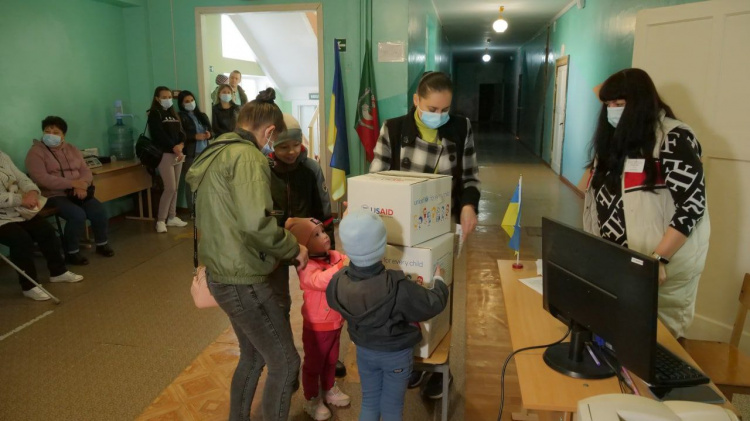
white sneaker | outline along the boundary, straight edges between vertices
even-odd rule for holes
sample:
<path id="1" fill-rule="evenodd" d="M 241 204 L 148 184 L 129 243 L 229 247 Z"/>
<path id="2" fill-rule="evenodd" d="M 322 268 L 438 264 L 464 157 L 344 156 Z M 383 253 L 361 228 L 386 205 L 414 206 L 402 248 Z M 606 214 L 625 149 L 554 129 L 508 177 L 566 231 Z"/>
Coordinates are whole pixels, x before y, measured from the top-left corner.
<path id="1" fill-rule="evenodd" d="M 50 300 L 48 299 L 52 298 L 40 288 L 39 287 L 35 287 L 27 291 L 23 291 L 23 295 L 33 300 L 40 301 Z"/>
<path id="2" fill-rule="evenodd" d="M 66 282 L 73 283 L 83 281 L 84 277 L 69 271 L 68 271 L 60 275 L 52 277 L 50 277 L 50 282 L 56 283 L 57 282 Z"/>
<path id="3" fill-rule="evenodd" d="M 316 397 L 309 400 L 305 403 L 303 407 L 305 412 L 316 421 L 324 421 L 330 419 L 332 415 L 329 409 L 325 405 L 320 397 Z"/>
<path id="4" fill-rule="evenodd" d="M 338 386 L 334 382 L 334 386 L 326 392 L 325 397 L 325 401 L 330 404 L 339 407 L 349 406 L 351 400 L 350 396 L 341 391 Z"/>
<path id="5" fill-rule="evenodd" d="M 183 227 L 187 226 L 189 224 L 178 217 L 176 215 L 175 217 L 169 218 L 166 222 L 166 226 Z"/>
<path id="6" fill-rule="evenodd" d="M 167 227 L 166 223 L 162 221 L 158 221 L 157 223 L 156 221 L 156 232 L 159 233 L 167 233 Z"/>

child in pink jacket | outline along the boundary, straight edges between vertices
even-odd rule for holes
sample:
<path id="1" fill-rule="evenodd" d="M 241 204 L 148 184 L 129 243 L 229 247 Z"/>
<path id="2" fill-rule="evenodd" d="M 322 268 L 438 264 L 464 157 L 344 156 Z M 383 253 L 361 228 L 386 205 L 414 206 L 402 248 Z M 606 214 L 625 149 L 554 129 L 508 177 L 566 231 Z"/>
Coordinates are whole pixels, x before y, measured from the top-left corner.
<path id="1" fill-rule="evenodd" d="M 339 345 L 343 319 L 339 313 L 329 308 L 326 297 L 326 289 L 332 277 L 343 267 L 346 256 L 330 248 L 331 242 L 321 222 L 313 218 L 289 218 L 284 226 L 296 237 L 300 245 L 305 245 L 308 249 L 310 259 L 306 268 L 298 271 L 304 301 L 302 306 L 304 359 L 302 369 L 302 383 L 306 402 L 303 409 L 315 420 L 328 420 L 332 415 L 325 403 L 336 406 L 346 406 L 350 404 L 350 397 L 341 391 L 335 383 L 335 370 L 339 355 Z M 321 387 L 325 394 L 320 393 Z"/>

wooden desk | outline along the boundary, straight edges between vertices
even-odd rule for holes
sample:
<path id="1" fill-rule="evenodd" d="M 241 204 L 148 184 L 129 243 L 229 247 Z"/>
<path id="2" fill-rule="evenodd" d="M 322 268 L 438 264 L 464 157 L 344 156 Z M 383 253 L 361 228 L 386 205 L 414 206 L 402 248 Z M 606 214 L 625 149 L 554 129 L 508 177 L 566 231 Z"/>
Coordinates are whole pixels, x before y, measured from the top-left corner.
<path id="1" fill-rule="evenodd" d="M 543 349 L 523 351 L 515 356 L 516 365 L 524 409 L 576 413 L 578 400 L 597 395 L 612 393 L 621 393 L 616 377 L 603 380 L 585 380 L 568 377 L 553 370 L 547 366 L 542 357 Z M 543 309 L 542 296 L 517 279 L 537 276 L 536 263 L 532 261 L 523 261 L 524 268 L 520 270 L 512 270 L 512 260 L 499 260 L 498 264 L 512 345 L 513 350 L 531 346 L 551 343 L 560 339 L 567 332 L 567 327 Z M 657 341 L 676 355 L 697 367 L 697 365 L 660 321 L 657 332 Z M 651 397 L 648 387 L 642 380 L 634 376 L 635 383 L 642 396 Z M 726 402 L 723 406 L 737 412 L 731 403 Z M 712 387 L 721 395 L 720 391 L 711 383 Z"/>
<path id="2" fill-rule="evenodd" d="M 106 164 L 101 167 L 92 169 L 94 180 L 94 184 L 96 187 L 95 196 L 99 201 L 104 202 L 125 196 L 134 193 L 138 193 L 139 203 L 139 217 L 127 217 L 130 219 L 149 220 L 153 220 L 151 193 L 152 178 L 146 169 L 138 161 L 132 160 L 118 161 Z M 143 195 L 140 193 L 146 191 L 148 214 L 144 216 Z"/>

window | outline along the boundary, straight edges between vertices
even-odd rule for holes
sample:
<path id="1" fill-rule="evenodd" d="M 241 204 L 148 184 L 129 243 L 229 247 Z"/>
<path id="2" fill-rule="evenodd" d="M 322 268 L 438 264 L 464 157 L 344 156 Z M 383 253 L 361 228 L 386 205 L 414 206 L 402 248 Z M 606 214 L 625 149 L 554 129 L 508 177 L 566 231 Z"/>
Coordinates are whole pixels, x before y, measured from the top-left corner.
<path id="1" fill-rule="evenodd" d="M 259 92 L 269 87 L 273 87 L 273 86 L 269 78 L 265 76 L 247 75 L 242 75 L 240 85 L 245 92 L 249 101 L 255 99 L 255 98 Z M 223 73 L 229 78 L 230 73 Z"/>
<path id="2" fill-rule="evenodd" d="M 222 53 L 223 57 L 227 58 L 253 62 L 257 60 L 256 56 L 232 20 L 229 15 L 223 14 L 225 15 L 221 15 L 221 31 Z"/>

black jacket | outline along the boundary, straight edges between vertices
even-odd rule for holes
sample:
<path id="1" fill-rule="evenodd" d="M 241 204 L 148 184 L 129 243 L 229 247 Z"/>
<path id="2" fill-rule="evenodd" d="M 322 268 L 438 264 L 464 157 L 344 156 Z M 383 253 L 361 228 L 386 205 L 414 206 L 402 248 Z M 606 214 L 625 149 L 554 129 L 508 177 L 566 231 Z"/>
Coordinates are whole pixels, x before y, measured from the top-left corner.
<path id="1" fill-rule="evenodd" d="M 272 162 L 271 190 L 274 208 L 274 215 L 278 219 L 279 226 L 283 227 L 287 219 L 293 217 L 312 217 L 318 219 L 324 224 L 324 228 L 331 240 L 331 248 L 335 249 L 334 227 L 327 190 L 319 165 L 308 158 L 306 149 L 303 147 L 302 151 L 294 164 L 287 164 L 279 160 L 272 154 L 268 157 Z"/>
<path id="2" fill-rule="evenodd" d="M 229 103 L 232 105 L 227 109 L 222 108 L 221 104 L 217 104 L 212 107 L 212 136 L 215 138 L 225 133 L 231 132 L 235 130 L 237 118 L 240 108 L 235 103 Z"/>
<path id="3" fill-rule="evenodd" d="M 447 305 L 449 296 L 448 289 L 444 282 L 438 280 L 431 291 L 407 279 L 403 271 L 386 270 L 381 262 L 367 268 L 358 268 L 351 264 L 334 275 L 326 290 L 327 301 L 330 308 L 339 312 L 347 322 L 348 333 L 355 344 L 371 350 L 390 352 L 398 351 L 413 347 L 421 341 L 422 336 L 419 327 L 414 323 L 428 320 L 441 313 Z"/>
<path id="4" fill-rule="evenodd" d="M 183 130 L 186 136 L 185 145 L 183 152 L 187 157 L 195 157 L 196 139 L 195 137 L 197 133 L 195 124 L 188 111 L 180 111 L 179 115 L 182 125 Z M 212 131 L 211 123 L 207 115 L 202 112 L 193 113 L 206 130 Z"/>
<path id="5" fill-rule="evenodd" d="M 153 143 L 159 147 L 164 152 L 169 153 L 173 153 L 174 146 L 185 142 L 185 134 L 179 119 L 174 117 L 171 111 L 159 107 L 149 112 L 147 121 L 150 137 Z"/>

